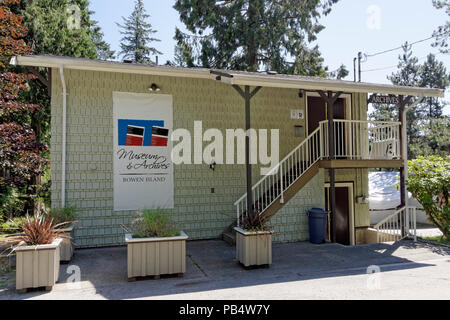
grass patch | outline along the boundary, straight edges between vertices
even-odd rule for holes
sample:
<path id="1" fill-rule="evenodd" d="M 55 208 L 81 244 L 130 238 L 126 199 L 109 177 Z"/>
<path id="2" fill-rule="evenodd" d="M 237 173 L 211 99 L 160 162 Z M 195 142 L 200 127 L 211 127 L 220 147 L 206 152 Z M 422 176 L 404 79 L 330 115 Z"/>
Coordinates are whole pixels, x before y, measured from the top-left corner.
<path id="1" fill-rule="evenodd" d="M 425 237 L 422 239 L 429 241 L 431 241 L 448 245 L 450 245 L 450 239 L 446 237 L 438 236 L 434 237 Z"/>

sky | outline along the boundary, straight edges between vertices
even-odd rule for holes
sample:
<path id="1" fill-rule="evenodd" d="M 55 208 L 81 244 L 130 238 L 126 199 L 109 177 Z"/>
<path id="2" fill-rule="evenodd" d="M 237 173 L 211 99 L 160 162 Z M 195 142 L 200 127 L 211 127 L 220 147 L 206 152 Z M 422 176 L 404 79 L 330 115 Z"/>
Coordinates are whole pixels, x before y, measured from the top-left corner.
<path id="1" fill-rule="evenodd" d="M 318 35 L 317 43 L 330 71 L 337 69 L 341 64 L 345 64 L 350 73 L 347 80 L 353 80 L 353 59 L 359 51 L 370 54 L 401 46 L 406 41 L 413 42 L 430 37 L 437 27 L 444 24 L 448 18 L 444 10 L 438 10 L 433 7 L 431 0 L 340 0 L 328 16 L 322 17 L 320 21 L 326 28 Z M 144 0 L 145 7 L 150 16 L 149 21 L 158 32 L 154 35 L 162 41 L 154 43 L 154 47 L 164 53 L 158 58 L 161 64 L 173 58 L 175 43 L 173 39 L 176 25 L 184 31 L 183 25 L 179 20 L 178 12 L 172 8 L 176 0 Z M 129 0 L 91 0 L 91 9 L 95 11 L 94 18 L 98 21 L 105 35 L 105 39 L 116 52 L 120 51 L 119 45 L 121 37 L 116 22 L 122 23 L 122 16 L 129 16 L 133 9 L 135 1 Z M 392 52 L 369 58 L 362 65 L 362 80 L 366 82 L 381 83 L 390 83 L 386 77 L 396 70 L 400 50 Z M 428 53 L 438 53 L 439 49 L 431 47 L 432 39 L 413 46 L 413 53 L 423 62 Z M 450 71 L 450 55 L 438 54 L 438 59 L 444 62 Z M 449 100 L 450 92 L 445 96 Z M 450 113 L 450 106 L 445 110 Z"/>

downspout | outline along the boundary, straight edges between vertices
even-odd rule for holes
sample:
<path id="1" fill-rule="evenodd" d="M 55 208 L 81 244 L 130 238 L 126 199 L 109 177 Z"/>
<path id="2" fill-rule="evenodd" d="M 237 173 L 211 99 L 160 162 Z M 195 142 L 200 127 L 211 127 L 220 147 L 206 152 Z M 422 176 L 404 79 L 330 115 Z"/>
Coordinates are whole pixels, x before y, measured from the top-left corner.
<path id="1" fill-rule="evenodd" d="M 61 208 L 65 208 L 65 196 L 66 174 L 66 137 L 67 103 L 67 89 L 64 74 L 64 65 L 60 65 L 59 69 L 60 73 L 61 80 L 63 92 L 62 91 L 63 96 L 63 100 L 62 123 L 62 149 L 61 170 Z"/>
<path id="2" fill-rule="evenodd" d="M 402 114 L 402 119 L 403 127 L 402 125 L 403 151 L 403 155 L 404 177 L 404 183 L 403 183 L 405 198 L 405 207 L 408 208 L 408 198 L 409 200 L 406 182 L 408 179 L 408 150 L 407 127 L 407 114 L 411 109 L 415 107 L 419 104 L 422 103 L 425 98 L 424 96 L 420 96 L 417 100 L 408 107 L 405 106 L 405 107 Z"/>

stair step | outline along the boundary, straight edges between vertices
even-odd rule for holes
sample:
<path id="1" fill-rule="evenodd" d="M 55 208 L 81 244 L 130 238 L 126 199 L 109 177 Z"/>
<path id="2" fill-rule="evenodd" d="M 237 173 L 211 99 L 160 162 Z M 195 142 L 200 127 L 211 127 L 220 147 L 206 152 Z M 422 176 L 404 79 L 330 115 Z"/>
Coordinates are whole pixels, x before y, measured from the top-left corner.
<path id="1" fill-rule="evenodd" d="M 229 244 L 230 246 L 234 246 L 236 243 L 236 239 L 235 232 L 233 231 L 227 231 L 222 234 L 222 240 Z"/>

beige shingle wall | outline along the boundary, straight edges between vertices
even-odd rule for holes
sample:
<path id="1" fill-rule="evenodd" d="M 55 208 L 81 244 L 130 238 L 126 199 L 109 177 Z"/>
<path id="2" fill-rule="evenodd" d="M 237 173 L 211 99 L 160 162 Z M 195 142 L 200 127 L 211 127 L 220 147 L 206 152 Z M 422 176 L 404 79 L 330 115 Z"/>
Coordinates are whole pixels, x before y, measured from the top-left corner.
<path id="1" fill-rule="evenodd" d="M 147 89 L 151 83 L 157 83 L 162 89 L 160 93 L 174 95 L 174 128 L 185 128 L 193 131 L 194 120 L 203 120 L 203 129 L 220 128 L 225 134 L 225 129 L 245 128 L 244 101 L 230 86 L 208 80 L 69 70 L 64 70 L 68 90 L 67 135 L 67 165 L 66 202 L 78 208 L 79 226 L 74 233 L 78 247 L 91 247 L 124 244 L 123 231 L 120 225 L 129 223 L 134 218 L 135 212 L 113 212 L 113 160 L 113 116 L 112 91 L 148 93 Z M 235 216 L 234 202 L 245 192 L 245 169 L 243 165 L 219 165 L 213 173 L 207 165 L 175 165 L 175 201 L 174 218 L 192 239 L 216 238 L 232 221 Z M 297 90 L 263 88 L 252 101 L 252 126 L 257 129 L 280 129 L 280 148 L 281 158 L 303 140 L 294 136 L 294 125 L 305 123 L 300 120 L 290 120 L 290 110 L 304 108 L 304 99 L 299 99 Z M 323 183 L 325 175 L 321 172 L 271 220 L 276 232 L 275 241 L 287 241 L 306 240 L 308 236 L 306 209 L 318 206 L 323 208 L 324 200 Z M 53 70 L 52 97 L 52 138 L 51 142 L 52 196 L 52 206 L 59 207 L 61 200 L 61 156 L 62 90 L 58 70 Z M 253 183 L 260 179 L 259 168 L 255 166 L 253 170 Z M 211 188 L 215 188 L 215 193 L 211 194 Z"/>

